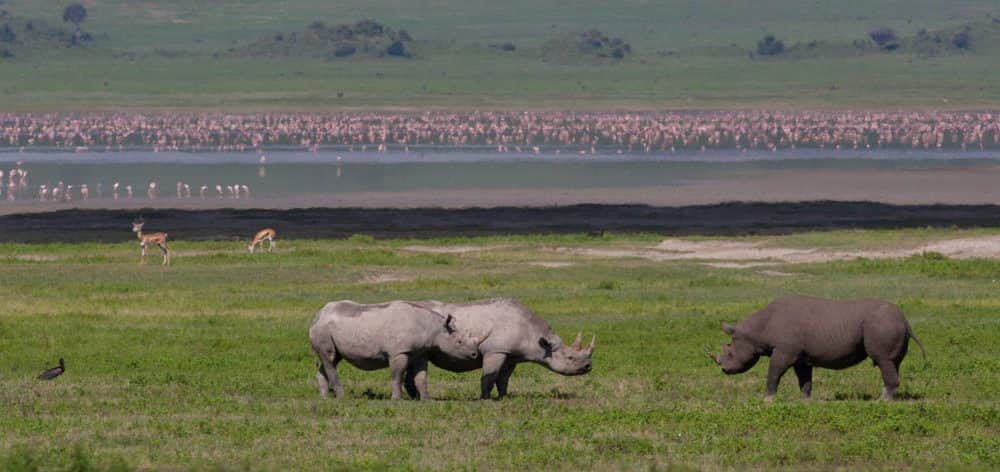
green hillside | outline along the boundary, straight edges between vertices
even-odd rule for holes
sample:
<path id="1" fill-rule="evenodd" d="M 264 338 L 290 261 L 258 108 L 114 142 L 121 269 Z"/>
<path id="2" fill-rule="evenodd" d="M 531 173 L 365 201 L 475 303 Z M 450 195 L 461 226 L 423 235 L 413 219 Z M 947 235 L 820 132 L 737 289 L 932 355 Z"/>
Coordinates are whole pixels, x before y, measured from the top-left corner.
<path id="1" fill-rule="evenodd" d="M 483 108 L 611 109 L 708 108 L 993 108 L 1000 104 L 1000 88 L 994 72 L 1000 62 L 1000 5 L 988 1 L 956 1 L 944 9 L 935 1 L 824 2 L 630 1 L 610 3 L 587 0 L 572 3 L 545 1 L 480 2 L 438 1 L 192 1 L 85 0 L 88 15 L 80 26 L 91 40 L 69 45 L 74 26 L 61 20 L 65 1 L 0 0 L 0 111 L 116 109 L 218 109 Z M 385 53 L 397 40 L 390 36 L 339 38 L 334 28 L 368 19 L 409 37 L 402 54 Z M 783 43 L 782 54 L 761 56 L 756 45 L 768 33 Z M 609 39 L 593 51 L 577 49 L 574 41 L 587 35 Z M 867 34 L 878 27 L 891 29 L 896 38 L 887 45 L 878 45 Z M 324 25 L 323 35 L 309 36 L 317 21 Z M 45 32 L 24 30 L 26 24 L 45 25 Z M 4 25 L 17 37 L 5 42 Z M 954 45 L 959 33 L 966 35 L 961 47 Z"/>

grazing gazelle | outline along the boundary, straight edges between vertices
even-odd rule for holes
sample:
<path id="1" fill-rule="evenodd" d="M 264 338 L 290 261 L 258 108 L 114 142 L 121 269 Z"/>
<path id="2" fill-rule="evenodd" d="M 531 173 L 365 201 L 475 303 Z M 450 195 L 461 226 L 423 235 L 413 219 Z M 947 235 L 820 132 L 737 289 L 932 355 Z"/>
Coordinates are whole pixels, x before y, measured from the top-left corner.
<path id="1" fill-rule="evenodd" d="M 276 232 L 273 228 L 266 228 L 257 232 L 248 247 L 249 252 L 253 254 L 256 246 L 266 240 L 268 241 L 268 252 L 271 252 L 275 244 Z"/>
<path id="2" fill-rule="evenodd" d="M 163 254 L 163 265 L 170 265 L 170 254 L 166 243 L 167 237 L 167 233 L 162 232 L 150 233 L 143 233 L 142 228 L 145 223 L 143 219 L 132 222 L 132 231 L 136 233 L 140 242 L 141 252 L 141 263 L 145 262 L 146 253 L 148 245 L 154 245 L 158 246 Z"/>

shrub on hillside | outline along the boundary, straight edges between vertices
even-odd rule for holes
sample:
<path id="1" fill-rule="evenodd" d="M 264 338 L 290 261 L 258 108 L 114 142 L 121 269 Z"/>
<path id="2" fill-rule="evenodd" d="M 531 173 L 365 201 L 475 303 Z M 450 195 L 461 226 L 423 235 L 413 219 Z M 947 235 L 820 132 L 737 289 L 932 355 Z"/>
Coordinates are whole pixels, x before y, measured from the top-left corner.
<path id="1" fill-rule="evenodd" d="M 364 19 L 353 23 L 329 24 L 319 20 L 311 22 L 303 31 L 273 34 L 239 48 L 233 48 L 228 52 L 242 56 L 253 56 L 286 57 L 294 56 L 333 59 L 362 54 L 375 57 L 395 56 L 400 57 L 411 57 L 413 53 L 409 45 L 414 39 L 405 29 L 397 31 L 372 19 Z"/>
<path id="2" fill-rule="evenodd" d="M 357 49 L 354 45 L 341 45 L 334 48 L 333 55 L 336 57 L 345 57 L 350 56 L 356 53 Z"/>
<path id="3" fill-rule="evenodd" d="M 391 56 L 402 57 L 409 57 L 408 53 L 403 42 L 401 41 L 394 41 L 386 50 L 386 54 Z"/>
<path id="4" fill-rule="evenodd" d="M 879 27 L 869 31 L 868 34 L 872 41 L 876 43 L 879 47 L 890 48 L 889 46 L 895 43 L 897 38 L 895 32 L 891 28 L 885 27 Z"/>
<path id="5" fill-rule="evenodd" d="M 757 43 L 757 54 L 764 56 L 775 56 L 781 54 L 784 50 L 784 43 L 780 40 L 776 39 L 773 34 L 767 34 L 764 38 Z"/>
<path id="6" fill-rule="evenodd" d="M 361 36 L 373 37 L 382 35 L 385 31 L 385 27 L 379 23 L 371 19 L 364 19 L 357 22 L 353 25 L 353 30 L 354 34 Z"/>
<path id="7" fill-rule="evenodd" d="M 971 46 L 971 38 L 969 34 L 965 31 L 961 31 L 954 34 L 951 38 L 951 42 L 952 46 L 958 49 L 969 49 Z"/>
<path id="8" fill-rule="evenodd" d="M 10 25 L 5 23 L 0 28 L 0 42 L 5 42 L 10 43 L 15 41 L 17 37 L 16 33 L 13 30 Z"/>

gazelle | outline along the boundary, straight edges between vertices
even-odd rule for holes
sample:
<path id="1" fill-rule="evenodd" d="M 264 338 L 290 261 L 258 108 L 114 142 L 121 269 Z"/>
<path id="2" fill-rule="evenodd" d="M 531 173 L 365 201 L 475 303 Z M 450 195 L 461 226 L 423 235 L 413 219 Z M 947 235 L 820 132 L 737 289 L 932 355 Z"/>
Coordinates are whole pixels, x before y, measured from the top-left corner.
<path id="1" fill-rule="evenodd" d="M 140 242 L 141 252 L 141 263 L 145 262 L 146 253 L 148 245 L 154 245 L 158 246 L 163 254 L 163 265 L 170 265 L 170 254 L 166 243 L 167 237 L 167 233 L 162 232 L 150 233 L 143 233 L 142 228 L 145 223 L 143 219 L 132 222 L 132 231 L 136 233 Z"/>
<path id="2" fill-rule="evenodd" d="M 256 246 L 266 240 L 268 241 L 268 252 L 271 252 L 275 244 L 276 232 L 273 228 L 266 228 L 257 232 L 254 237 L 253 240 L 248 247 L 249 252 L 253 254 Z"/>

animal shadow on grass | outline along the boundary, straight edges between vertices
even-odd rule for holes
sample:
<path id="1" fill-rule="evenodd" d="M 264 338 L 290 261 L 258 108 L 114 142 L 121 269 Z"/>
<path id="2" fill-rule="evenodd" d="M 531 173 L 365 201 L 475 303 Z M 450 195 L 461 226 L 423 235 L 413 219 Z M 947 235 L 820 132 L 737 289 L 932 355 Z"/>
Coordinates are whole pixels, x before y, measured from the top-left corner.
<path id="1" fill-rule="evenodd" d="M 371 400 L 388 400 L 392 397 L 386 392 L 380 391 L 375 390 L 371 388 L 367 388 L 362 392 L 362 396 L 366 399 Z"/>
<path id="2" fill-rule="evenodd" d="M 578 395 L 574 393 L 561 391 L 557 389 L 552 389 L 548 391 L 538 391 L 518 393 L 509 393 L 506 398 L 517 399 L 548 400 L 566 400 L 577 399 Z"/>
<path id="3" fill-rule="evenodd" d="M 878 399 L 880 397 L 870 393 L 848 392 L 836 392 L 833 397 L 832 401 L 870 401 Z M 912 401 L 924 399 L 924 395 L 900 390 L 895 392 L 894 397 L 894 401 Z"/>

